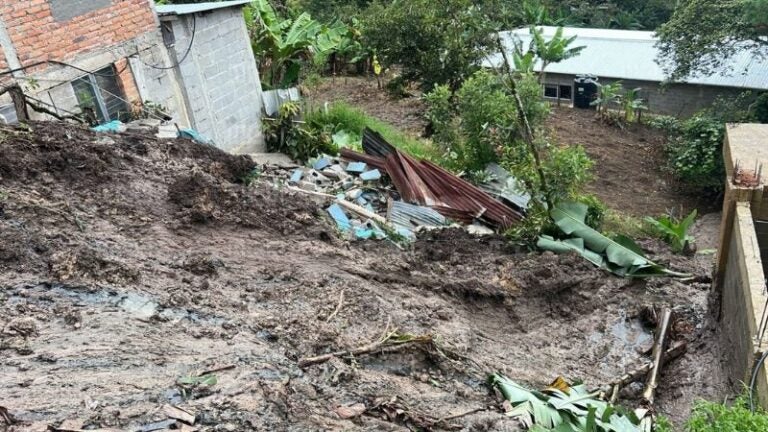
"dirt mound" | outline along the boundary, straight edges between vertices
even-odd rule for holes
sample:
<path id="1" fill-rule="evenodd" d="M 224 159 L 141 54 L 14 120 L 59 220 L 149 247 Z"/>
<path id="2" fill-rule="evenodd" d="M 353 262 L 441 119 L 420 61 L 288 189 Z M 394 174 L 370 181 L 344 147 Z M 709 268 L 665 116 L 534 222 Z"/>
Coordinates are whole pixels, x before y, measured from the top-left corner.
<path id="1" fill-rule="evenodd" d="M 297 197 L 265 190 L 254 191 L 203 172 L 197 172 L 192 174 L 184 174 L 175 179 L 168 189 L 168 199 L 179 207 L 178 217 L 184 222 L 202 224 L 215 222 L 236 224 L 244 227 L 276 231 L 286 235 L 291 234 L 303 234 L 308 227 L 315 225 L 320 217 L 320 210 L 316 204 Z"/>
<path id="2" fill-rule="evenodd" d="M 631 282 L 602 273 L 577 257 L 515 251 L 500 237 L 475 237 L 457 229 L 427 232 L 409 248 L 382 242 L 347 243 L 338 238 L 321 208 L 303 195 L 283 191 L 263 178 L 248 186 L 241 180 L 257 178 L 252 161 L 186 140 L 160 140 L 142 134 L 104 135 L 62 124 L 35 123 L 28 128 L 0 128 L 0 380 L 0 402 L 18 422 L 9 431 L 43 431 L 68 419 L 78 429 L 154 430 L 166 419 L 163 406 L 173 404 L 195 413 L 200 431 L 241 430 L 518 430 L 518 424 L 504 415 L 484 383 L 489 372 L 501 371 L 518 381 L 541 387 L 559 375 L 600 386 L 638 365 L 652 335 L 638 315 L 649 304 L 674 304 L 681 310 L 675 333 L 692 342 L 689 355 L 674 364 L 659 391 L 660 411 L 674 417 L 686 414 L 694 396 L 719 398 L 723 391 L 716 334 L 711 331 L 706 288 L 699 283 L 663 280 Z M 364 355 L 340 354 L 326 362 L 300 368 L 300 359 L 365 346 L 394 331 L 403 336 L 433 341 Z M 705 278 L 705 269 L 692 259 L 674 257 L 674 266 Z M 197 378 L 212 370 L 217 383 Z M 449 422 L 439 420 L 472 411 Z"/>

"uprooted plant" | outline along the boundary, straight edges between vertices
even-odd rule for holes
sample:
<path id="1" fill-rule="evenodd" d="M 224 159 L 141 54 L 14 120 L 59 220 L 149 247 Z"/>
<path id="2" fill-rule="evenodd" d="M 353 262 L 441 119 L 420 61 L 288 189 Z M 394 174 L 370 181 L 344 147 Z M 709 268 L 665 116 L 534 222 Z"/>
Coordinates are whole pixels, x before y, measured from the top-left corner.
<path id="1" fill-rule="evenodd" d="M 689 215 L 681 219 L 671 215 L 665 215 L 658 218 L 646 217 L 645 221 L 661 234 L 670 245 L 674 253 L 680 253 L 692 250 L 692 246 L 695 239 L 688 231 L 693 224 L 697 215 L 697 210 L 694 209 Z"/>

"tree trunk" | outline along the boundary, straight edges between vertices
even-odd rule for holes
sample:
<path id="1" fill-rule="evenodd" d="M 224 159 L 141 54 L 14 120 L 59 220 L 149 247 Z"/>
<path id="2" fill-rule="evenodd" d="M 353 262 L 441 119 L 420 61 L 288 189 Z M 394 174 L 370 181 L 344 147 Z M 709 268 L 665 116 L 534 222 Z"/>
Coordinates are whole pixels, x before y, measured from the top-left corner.
<path id="1" fill-rule="evenodd" d="M 9 93 L 12 99 L 17 115 L 18 121 L 23 123 L 29 121 L 29 113 L 27 108 L 26 101 L 24 94 L 20 86 L 15 85 L 9 89 Z"/>

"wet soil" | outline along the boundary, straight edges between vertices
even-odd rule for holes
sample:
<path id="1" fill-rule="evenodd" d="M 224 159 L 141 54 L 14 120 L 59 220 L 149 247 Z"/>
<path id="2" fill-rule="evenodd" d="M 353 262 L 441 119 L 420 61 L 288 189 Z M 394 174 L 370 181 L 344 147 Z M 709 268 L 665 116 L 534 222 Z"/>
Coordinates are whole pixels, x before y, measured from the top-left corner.
<path id="1" fill-rule="evenodd" d="M 671 267 L 696 273 L 695 281 L 660 279 L 633 282 L 607 275 L 575 256 L 516 252 L 499 237 L 475 238 L 460 230 L 433 231 L 405 250 L 386 242 L 349 243 L 339 239 L 318 203 L 273 185 L 263 178 L 248 186 L 240 182 L 255 167 L 248 157 L 235 157 L 186 140 L 158 140 L 146 135 L 97 135 L 83 128 L 40 122 L 25 128 L 0 128 L 0 402 L 17 422 L 7 426 L 0 416 L 0 431 L 42 431 L 67 421 L 87 429 L 150 430 L 166 418 L 162 407 L 172 403 L 195 413 L 202 431 L 438 430 L 515 431 L 519 426 L 502 413 L 497 397 L 484 385 L 488 373 L 497 371 L 537 388 L 560 376 L 599 387 L 638 365 L 653 336 L 638 318 L 644 306 L 672 304 L 680 317 L 675 337 L 689 342 L 689 353 L 666 368 L 658 396 L 659 411 L 678 421 L 686 416 L 695 398 L 721 399 L 730 390 L 720 366 L 720 347 L 708 307 L 709 262 L 673 255 L 653 241 L 642 243 L 651 256 Z M 300 359 L 365 345 L 396 329 L 403 334 L 432 336 L 436 343 L 331 360 L 301 369 Z M 195 383 L 193 378 L 215 369 L 216 383 Z M 638 406 L 636 388 L 621 399 L 628 407 Z M 482 410 L 453 420 L 439 420 L 478 409 Z"/>

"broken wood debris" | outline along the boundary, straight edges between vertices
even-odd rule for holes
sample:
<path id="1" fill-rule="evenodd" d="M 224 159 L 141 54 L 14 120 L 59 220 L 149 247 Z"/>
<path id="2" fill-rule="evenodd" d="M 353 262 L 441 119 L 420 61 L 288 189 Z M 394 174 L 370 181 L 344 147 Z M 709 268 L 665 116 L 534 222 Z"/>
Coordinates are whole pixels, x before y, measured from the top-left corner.
<path id="1" fill-rule="evenodd" d="M 654 404 L 655 392 L 657 387 L 661 369 L 663 365 L 670 325 L 672 314 L 672 310 L 668 307 L 664 307 L 660 315 L 660 321 L 657 330 L 652 353 L 652 367 L 647 377 L 646 386 L 643 396 L 643 398 L 650 409 Z"/>
<path id="2" fill-rule="evenodd" d="M 309 366 L 326 362 L 335 357 L 346 357 L 363 355 L 378 352 L 390 352 L 399 350 L 414 345 L 432 345 L 434 342 L 432 335 L 418 335 L 416 336 L 398 333 L 396 330 L 386 334 L 379 339 L 366 345 L 349 350 L 342 350 L 314 357 L 303 358 L 299 360 L 298 366 L 302 368 Z"/>

